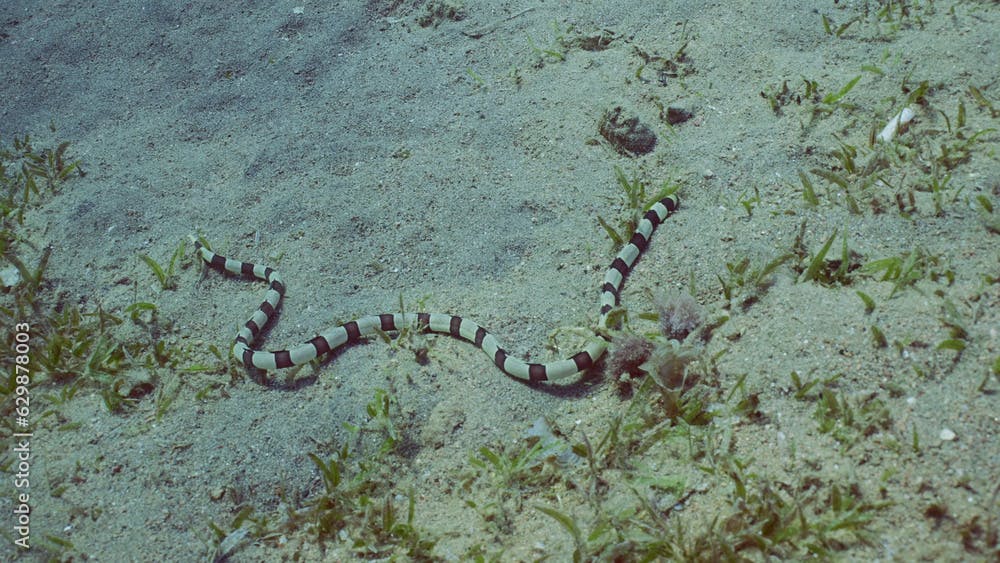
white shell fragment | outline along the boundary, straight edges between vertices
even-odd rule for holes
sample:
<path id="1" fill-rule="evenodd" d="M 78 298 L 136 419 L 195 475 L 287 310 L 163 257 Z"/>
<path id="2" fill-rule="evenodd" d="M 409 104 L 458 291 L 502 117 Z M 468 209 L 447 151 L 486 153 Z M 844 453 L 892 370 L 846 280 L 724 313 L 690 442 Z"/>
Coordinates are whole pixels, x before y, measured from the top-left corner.
<path id="1" fill-rule="evenodd" d="M 242 543 L 250 530 L 248 526 L 244 526 L 235 530 L 229 534 L 220 542 L 218 550 L 218 558 L 225 559 Z"/>
<path id="2" fill-rule="evenodd" d="M 878 135 L 877 139 L 883 142 L 890 142 L 895 137 L 897 133 L 901 132 L 912 119 L 916 115 L 910 107 L 906 107 L 898 114 L 892 118 Z"/>
<path id="3" fill-rule="evenodd" d="M 16 267 L 12 266 L 11 267 L 0 270 L 0 283 L 5 291 L 6 290 L 10 289 L 17 285 L 21 280 L 19 271 Z"/>
<path id="4" fill-rule="evenodd" d="M 942 441 L 952 441 L 956 439 L 956 434 L 951 430 L 947 428 L 944 428 L 940 431 L 939 436 Z"/>

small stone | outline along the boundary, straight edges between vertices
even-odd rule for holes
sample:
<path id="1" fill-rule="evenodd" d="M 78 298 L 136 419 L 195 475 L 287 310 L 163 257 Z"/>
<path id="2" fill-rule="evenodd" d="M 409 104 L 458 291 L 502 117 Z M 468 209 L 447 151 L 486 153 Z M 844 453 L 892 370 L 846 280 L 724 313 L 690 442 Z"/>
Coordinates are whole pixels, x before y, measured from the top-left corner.
<path id="1" fill-rule="evenodd" d="M 694 114 L 686 109 L 674 107 L 668 107 L 666 116 L 667 122 L 671 125 L 676 125 L 687 121 L 694 117 Z"/>
<path id="2" fill-rule="evenodd" d="M 605 113 L 600 120 L 598 125 L 600 134 L 620 153 L 629 157 L 634 157 L 651 152 L 655 147 L 657 140 L 655 133 L 647 126 L 641 123 L 637 117 L 622 118 L 623 111 L 621 107 L 617 107 Z"/>
<path id="3" fill-rule="evenodd" d="M 947 428 L 944 428 L 940 431 L 939 436 L 942 441 L 948 441 L 946 442 L 955 441 L 956 437 L 955 433 L 951 430 Z"/>
<path id="4" fill-rule="evenodd" d="M 217 487 L 210 492 L 210 496 L 211 500 L 216 501 L 220 500 L 224 496 L 225 488 L 221 487 Z"/>

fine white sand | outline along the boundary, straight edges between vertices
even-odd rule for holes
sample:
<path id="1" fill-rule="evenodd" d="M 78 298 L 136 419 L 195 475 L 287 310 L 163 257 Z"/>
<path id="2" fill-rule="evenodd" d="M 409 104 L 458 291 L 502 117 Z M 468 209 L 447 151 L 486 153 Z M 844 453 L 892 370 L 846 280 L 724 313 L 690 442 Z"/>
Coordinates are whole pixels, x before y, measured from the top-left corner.
<path id="1" fill-rule="evenodd" d="M 263 385 L 246 376 L 182 371 L 185 366 L 215 362 L 208 345 L 224 351 L 264 294 L 263 284 L 201 273 L 190 251 L 173 290 L 163 292 L 139 253 L 166 263 L 182 239 L 199 232 L 222 254 L 279 268 L 288 286 L 283 312 L 263 345 L 276 350 L 296 344 L 335 322 L 405 307 L 464 315 L 490 328 L 512 353 L 541 362 L 576 352 L 571 331 L 591 327 L 597 318 L 598 288 L 614 250 L 597 217 L 617 224 L 624 215 L 614 167 L 657 188 L 666 180 L 680 184 L 681 209 L 662 226 L 626 286 L 622 302 L 635 314 L 651 310 L 651 293 L 691 290 L 711 314 L 731 316 L 706 345 L 706 357 L 717 356 L 719 402 L 742 376 L 764 417 L 718 423 L 755 472 L 794 482 L 803 471 L 862 488 L 867 500 L 889 502 L 869 526 L 877 542 L 849 546 L 847 560 L 986 557 L 962 546 L 962 526 L 999 510 L 991 496 L 1000 468 L 995 379 L 978 389 L 1000 349 L 997 282 L 998 238 L 982 227 L 974 197 L 985 194 L 999 204 L 998 134 L 986 133 L 951 174 L 942 213 L 920 185 L 905 217 L 888 190 L 877 213 L 863 196 L 852 214 L 839 187 L 813 174 L 820 206 L 805 205 L 798 170 L 836 169 L 839 142 L 860 147 L 906 104 L 907 91 L 927 80 L 926 100 L 900 141 L 925 137 L 929 152 L 953 136 L 959 101 L 967 114 L 966 134 L 999 125 L 968 93 L 972 84 L 997 104 L 1000 14 L 996 1 L 919 2 L 898 26 L 862 14 L 867 1 L 467 2 L 462 13 L 421 27 L 426 2 L 5 2 L 0 11 L 0 142 L 29 133 L 40 147 L 67 140 L 86 173 L 31 211 L 21 232 L 38 248 L 52 244 L 46 299 L 119 312 L 133 301 L 154 302 L 168 328 L 160 337 L 179 351 L 177 366 L 155 370 L 156 390 L 127 415 L 109 414 L 96 390 L 88 387 L 35 430 L 32 484 L 32 536 L 54 535 L 95 560 L 192 560 L 213 550 L 209 520 L 226 527 L 242 506 L 278 515 L 280 502 L 298 506 L 322 488 L 308 454 L 349 439 L 342 423 L 362 424 L 375 389 L 390 389 L 406 446 L 392 471 L 400 494 L 414 488 L 420 525 L 442 559 L 463 560 L 477 543 L 508 560 L 567 559 L 574 546 L 568 534 L 531 504 L 556 506 L 559 490 L 537 493 L 517 510 L 509 533 L 495 533 L 466 502 L 482 493 L 461 488 L 475 450 L 516 444 L 539 417 L 546 417 L 572 441 L 599 436 L 628 403 L 600 373 L 577 384 L 531 387 L 504 376 L 476 347 L 445 337 L 428 337 L 429 362 L 379 341 L 352 348 L 319 367 Z M 920 249 L 955 274 L 953 283 L 925 281 L 890 296 L 893 284 L 860 275 L 852 286 L 796 283 L 795 259 L 777 271 L 773 287 L 750 306 L 727 309 L 718 278 L 745 256 L 760 265 L 789 251 L 805 221 L 804 247 L 813 254 L 836 229 L 829 257 L 839 259 L 844 232 L 859 264 Z M 892 412 L 892 423 L 850 450 L 816 429 L 815 405 L 791 398 L 791 371 L 809 380 L 841 375 L 838 388 L 857 405 L 877 396 Z M 651 127 L 660 139 L 652 153 L 635 158 L 617 153 L 597 132 L 601 115 L 617 106 Z M 299 550 L 306 559 L 320 558 L 320 548 L 304 533 L 287 544 L 247 541 L 232 553 L 234 560 L 274 560 Z M 730 513 L 728 481 L 716 481 L 689 506 L 695 522 Z M 962 313 L 969 333 L 965 353 L 934 349 L 950 333 L 941 320 L 949 303 Z M 823 103 L 803 98 L 806 78 L 832 94 L 860 74 L 862 79 L 829 114 L 811 112 Z M 659 116 L 661 105 L 686 109 L 693 119 L 670 128 Z M 793 95 L 776 115 L 765 97 L 786 82 Z M 572 41 L 600 33 L 616 38 L 602 51 Z M 839 38 L 824 32 L 822 14 L 838 26 L 860 16 Z M 327 557 L 351 557 L 350 544 L 332 542 Z M 173 404 L 157 419 L 156 398 L 177 393 Z M 871 325 L 886 332 L 888 348 L 873 347 Z M 856 290 L 873 296 L 879 307 L 867 315 Z M 565 346 L 553 353 L 549 334 L 563 328 Z M 948 508 L 947 519 L 925 515 L 937 503 Z M 925 447 L 919 456 L 909 450 L 914 430 Z M 55 387 L 37 386 L 38 407 Z M 696 468 L 686 468 L 690 485 L 704 478 Z M 584 515 L 577 498 L 561 509 Z M 10 515 L 9 480 L 0 505 Z M 936 439 L 945 426 L 958 440 Z M 40 252 L 22 244 L 27 262 Z"/>

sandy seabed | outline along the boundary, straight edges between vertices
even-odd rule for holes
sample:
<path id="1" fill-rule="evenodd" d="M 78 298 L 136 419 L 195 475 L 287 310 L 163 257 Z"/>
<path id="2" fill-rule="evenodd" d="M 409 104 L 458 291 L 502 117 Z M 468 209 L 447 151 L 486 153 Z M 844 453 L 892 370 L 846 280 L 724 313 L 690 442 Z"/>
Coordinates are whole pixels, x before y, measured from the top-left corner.
<path id="1" fill-rule="evenodd" d="M 1000 306 L 998 223 L 1000 147 L 1000 4 L 994 1 L 439 2 L 374 0 L 366 2 L 6 2 L 0 9 L 0 144 L 29 134 L 36 150 L 70 141 L 64 157 L 81 163 L 58 190 L 33 196 L 21 222 L 5 217 L 9 241 L 0 270 L 35 262 L 51 247 L 35 311 L 17 312 L 18 283 L 1 294 L 5 340 L 13 351 L 19 321 L 42 327 L 63 310 L 110 311 L 124 320 L 106 333 L 136 356 L 114 377 L 35 372 L 32 381 L 30 487 L 17 487 L 16 426 L 4 424 L 4 560 L 118 561 L 419 559 L 508 561 L 637 558 L 646 553 L 680 560 L 728 544 L 731 557 L 949 561 L 997 559 L 1000 408 Z M 621 295 L 635 333 L 656 332 L 639 314 L 655 310 L 656 295 L 690 291 L 716 326 L 699 337 L 685 393 L 703 396 L 706 416 L 681 423 L 664 402 L 601 372 L 549 385 L 526 385 L 507 377 L 470 344 L 438 335 L 353 347 L 314 368 L 259 379 L 219 357 L 264 295 L 263 284 L 204 274 L 189 245 L 165 291 L 140 254 L 165 265 L 188 235 L 200 234 L 221 254 L 280 268 L 289 290 L 264 346 L 277 350 L 304 341 L 338 321 L 410 307 L 462 315 L 489 327 L 514 355 L 546 362 L 575 352 L 573 334 L 596 323 L 600 281 L 616 251 L 597 217 L 619 226 L 627 216 L 615 168 L 655 190 L 665 183 L 679 185 L 680 209 L 660 227 Z M 346 443 L 356 452 L 345 468 L 371 482 L 350 492 L 345 525 L 319 540 L 316 523 L 288 517 L 307 513 L 326 489 L 310 453 L 329 460 Z M 649 128 L 658 140 L 646 154 L 631 153 L 601 135 L 601 120 L 616 109 Z M 849 522 L 778 541 L 751 513 L 766 505 L 787 516 L 798 501 L 808 522 Z M 596 470 L 581 457 L 588 442 L 597 448 L 616 421 L 646 426 L 616 451 L 603 450 Z M 30 551 L 16 547 L 18 493 L 30 493 Z M 916 118 L 888 144 L 869 142 L 908 103 Z M 389 503 L 404 521 L 412 497 L 414 531 L 376 528 Z M 389 396 L 393 448 L 378 452 L 389 432 L 368 409 Z M 508 475 L 482 449 L 514 458 L 548 443 Z M 135 302 L 156 304 L 156 324 L 132 322 L 126 308 Z M 101 396 L 110 386 L 126 401 L 115 413 Z M 758 285 L 749 273 L 787 254 Z M 172 358 L 144 364 L 158 341 Z M 13 392 L 4 398 L 4 419 L 16 417 Z M 580 539 L 551 510 L 574 518 Z M 41 351 L 49 338 L 37 327 L 33 348 Z"/>

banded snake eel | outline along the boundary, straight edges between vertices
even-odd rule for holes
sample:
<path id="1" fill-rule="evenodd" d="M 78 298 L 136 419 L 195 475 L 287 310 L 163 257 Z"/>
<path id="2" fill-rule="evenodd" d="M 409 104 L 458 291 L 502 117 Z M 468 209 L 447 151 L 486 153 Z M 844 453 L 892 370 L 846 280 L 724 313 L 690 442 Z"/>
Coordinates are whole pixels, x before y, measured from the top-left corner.
<path id="1" fill-rule="evenodd" d="M 397 332 L 403 327 L 416 326 L 427 332 L 445 334 L 474 344 L 490 357 L 495 365 L 510 376 L 532 382 L 562 379 L 591 368 L 605 353 L 608 343 L 603 333 L 610 313 L 618 303 L 623 282 L 647 246 L 654 231 L 678 206 L 677 195 L 669 195 L 651 205 L 639 222 L 629 242 L 625 244 L 606 271 L 601 289 L 599 329 L 596 338 L 581 351 L 567 359 L 546 363 L 529 363 L 508 354 L 493 335 L 477 323 L 455 315 L 435 313 L 405 313 L 370 315 L 327 329 L 301 345 L 281 351 L 263 351 L 252 348 L 253 343 L 277 310 L 285 291 L 285 286 L 277 271 L 266 266 L 230 259 L 215 253 L 195 239 L 195 250 L 209 266 L 217 270 L 267 282 L 269 286 L 263 302 L 238 332 L 231 352 L 248 368 L 271 370 L 303 365 L 342 346 L 356 343 L 368 336 L 381 332 Z"/>

